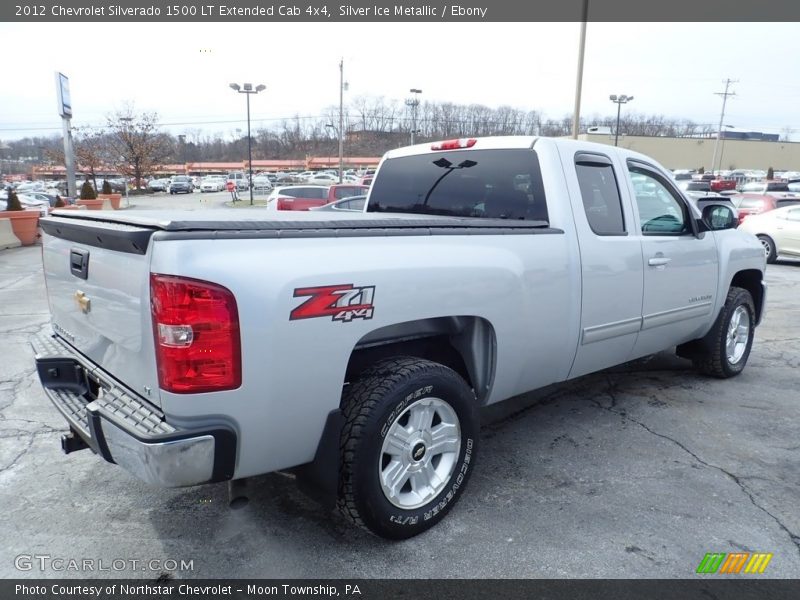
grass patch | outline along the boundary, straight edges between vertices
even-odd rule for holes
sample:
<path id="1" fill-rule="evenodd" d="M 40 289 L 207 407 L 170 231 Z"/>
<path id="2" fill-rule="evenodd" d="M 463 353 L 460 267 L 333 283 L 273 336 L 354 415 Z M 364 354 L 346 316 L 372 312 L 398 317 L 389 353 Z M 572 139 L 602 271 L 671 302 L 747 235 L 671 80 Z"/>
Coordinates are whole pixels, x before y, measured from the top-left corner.
<path id="1" fill-rule="evenodd" d="M 249 198 L 247 199 L 242 199 L 236 202 L 228 201 L 224 203 L 226 207 L 241 209 L 242 208 L 250 208 L 261 207 L 263 208 L 267 206 L 267 199 L 254 199 L 253 205 L 250 204 Z"/>

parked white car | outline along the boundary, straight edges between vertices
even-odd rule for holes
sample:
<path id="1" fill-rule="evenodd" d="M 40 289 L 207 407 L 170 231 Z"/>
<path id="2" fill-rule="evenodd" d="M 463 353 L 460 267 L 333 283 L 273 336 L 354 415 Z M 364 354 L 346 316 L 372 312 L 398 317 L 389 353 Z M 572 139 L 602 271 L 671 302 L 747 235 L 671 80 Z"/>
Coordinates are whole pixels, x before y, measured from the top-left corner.
<path id="1" fill-rule="evenodd" d="M 791 257 L 800 257 L 800 206 L 795 205 L 776 209 L 762 213 L 747 216 L 739 227 L 739 229 L 756 235 L 764 247 L 767 263 L 774 263 L 780 255 Z"/>
<path id="2" fill-rule="evenodd" d="M 206 192 L 217 192 L 225 190 L 226 179 L 221 176 L 210 176 L 202 179 L 200 186 L 201 193 Z"/>
<path id="3" fill-rule="evenodd" d="M 38 199 L 22 194 L 18 194 L 17 196 L 24 210 L 28 210 L 39 211 L 43 216 L 47 216 L 50 205 L 48 201 Z M 0 210 L 6 210 L 7 202 L 5 198 L 0 199 Z"/>
<path id="4" fill-rule="evenodd" d="M 269 179 L 266 175 L 257 175 L 253 177 L 253 190 L 256 192 L 267 192 L 272 190 L 273 186 Z"/>
<path id="5" fill-rule="evenodd" d="M 307 182 L 312 185 L 332 185 L 338 183 L 338 176 L 333 175 L 329 173 L 317 173 L 308 179 Z"/>

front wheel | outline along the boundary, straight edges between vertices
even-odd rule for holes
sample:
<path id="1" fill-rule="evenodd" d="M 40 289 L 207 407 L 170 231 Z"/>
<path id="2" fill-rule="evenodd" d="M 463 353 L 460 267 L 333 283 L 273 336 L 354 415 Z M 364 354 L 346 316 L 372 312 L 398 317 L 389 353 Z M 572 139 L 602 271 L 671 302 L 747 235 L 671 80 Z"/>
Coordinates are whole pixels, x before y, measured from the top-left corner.
<path id="1" fill-rule="evenodd" d="M 763 234 L 757 236 L 763 247 L 765 252 L 766 258 L 767 263 L 772 264 L 776 263 L 777 257 L 777 253 L 774 241 L 768 236 Z"/>
<path id="2" fill-rule="evenodd" d="M 443 365 L 421 359 L 404 357 L 380 361 L 346 390 L 342 406 L 345 422 L 341 437 L 341 464 L 338 505 L 342 513 L 355 523 L 382 537 L 393 539 L 405 539 L 423 532 L 439 522 L 452 508 L 462 493 L 473 468 L 476 455 L 479 427 L 475 397 L 471 389 L 459 375 Z"/>
<path id="3" fill-rule="evenodd" d="M 752 347 L 755 325 L 755 308 L 751 294 L 743 288 L 730 287 L 722 310 L 712 328 L 703 340 L 706 349 L 694 359 L 694 366 L 706 374 L 721 378 L 727 378 L 737 375 L 744 369 Z"/>

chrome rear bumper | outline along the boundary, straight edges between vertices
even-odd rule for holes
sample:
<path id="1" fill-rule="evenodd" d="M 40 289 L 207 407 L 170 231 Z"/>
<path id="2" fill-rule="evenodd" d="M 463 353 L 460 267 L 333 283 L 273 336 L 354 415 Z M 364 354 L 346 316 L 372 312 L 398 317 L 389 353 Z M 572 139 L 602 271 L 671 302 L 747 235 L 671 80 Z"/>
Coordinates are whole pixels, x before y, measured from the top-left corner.
<path id="1" fill-rule="evenodd" d="M 164 487 L 179 487 L 232 479 L 235 467 L 236 435 L 231 429 L 222 425 L 189 430 L 180 430 L 167 423 L 161 411 L 118 382 L 109 374 L 90 362 L 55 335 L 42 335 L 32 340 L 38 373 L 46 394 L 68 423 L 73 434 L 77 435 L 85 445 L 71 441 L 62 443 L 66 453 L 87 446 L 109 462 L 117 464 L 145 482 Z"/>

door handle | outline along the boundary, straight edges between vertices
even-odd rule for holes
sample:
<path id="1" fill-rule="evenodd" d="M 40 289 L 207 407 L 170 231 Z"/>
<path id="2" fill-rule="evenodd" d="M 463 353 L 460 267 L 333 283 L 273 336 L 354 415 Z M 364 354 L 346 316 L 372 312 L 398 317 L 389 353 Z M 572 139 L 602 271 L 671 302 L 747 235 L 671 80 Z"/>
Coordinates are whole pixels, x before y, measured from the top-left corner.
<path id="1" fill-rule="evenodd" d="M 648 259 L 648 264 L 651 266 L 663 266 L 667 264 L 671 261 L 671 258 L 663 257 L 656 257 Z"/>

